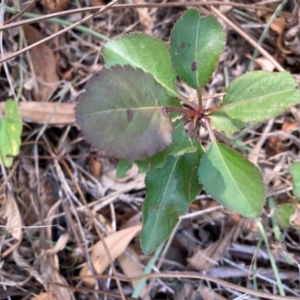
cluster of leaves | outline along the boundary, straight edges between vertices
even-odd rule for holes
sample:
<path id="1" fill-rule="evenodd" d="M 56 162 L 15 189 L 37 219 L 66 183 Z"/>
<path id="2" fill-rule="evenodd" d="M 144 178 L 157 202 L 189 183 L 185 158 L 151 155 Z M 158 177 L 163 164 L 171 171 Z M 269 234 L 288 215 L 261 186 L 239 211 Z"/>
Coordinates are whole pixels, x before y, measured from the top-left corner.
<path id="1" fill-rule="evenodd" d="M 101 50 L 107 67 L 89 81 L 76 109 L 77 121 L 88 140 L 111 156 L 122 158 L 118 167 L 118 176 L 124 175 L 133 162 L 137 164 L 141 172 L 146 172 L 147 195 L 143 207 L 143 226 L 141 238 L 143 251 L 149 254 L 166 240 L 174 228 L 180 215 L 184 214 L 190 204 L 203 189 L 221 204 L 245 216 L 252 217 L 259 216 L 265 200 L 265 187 L 260 170 L 238 153 L 216 140 L 212 129 L 229 134 L 236 132 L 250 122 L 260 122 L 283 113 L 287 108 L 300 102 L 300 94 L 290 73 L 250 72 L 240 77 L 230 84 L 220 106 L 202 109 L 201 91 L 210 78 L 225 46 L 225 34 L 221 26 L 214 16 L 201 17 L 197 9 L 189 9 L 181 17 L 171 33 L 169 46 L 156 37 L 134 33 L 122 36 L 106 44 Z M 176 89 L 175 82 L 177 76 L 198 91 L 198 105 L 183 98 Z M 189 135 L 196 126 L 205 123 L 212 141 L 205 151 L 196 139 L 192 140 Z M 188 131 L 184 130 L 187 124 L 191 127 Z"/>

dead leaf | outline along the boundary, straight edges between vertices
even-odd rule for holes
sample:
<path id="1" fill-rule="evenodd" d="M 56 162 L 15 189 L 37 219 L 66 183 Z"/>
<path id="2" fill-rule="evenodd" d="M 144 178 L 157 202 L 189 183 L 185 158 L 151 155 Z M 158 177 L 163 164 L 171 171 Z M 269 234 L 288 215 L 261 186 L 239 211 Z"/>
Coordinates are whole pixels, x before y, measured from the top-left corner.
<path id="1" fill-rule="evenodd" d="M 293 60 L 292 64 L 296 63 L 297 62 L 298 64 L 299 59 L 297 55 L 299 55 L 300 53 L 300 41 L 299 32 L 300 28 L 299 24 L 288 29 L 286 33 L 285 34 L 284 39 L 285 45 L 287 45 L 295 55 L 295 57 L 290 58 Z"/>
<path id="2" fill-rule="evenodd" d="M 151 33 L 151 28 L 153 24 L 153 21 L 150 15 L 149 16 L 149 12 L 148 8 L 138 8 L 136 9 L 139 16 L 140 23 L 145 26 L 146 29 L 145 30 L 146 33 Z M 138 4 L 144 4 L 147 3 L 143 0 L 134 0 L 133 3 Z"/>
<path id="3" fill-rule="evenodd" d="M 181 288 L 175 292 L 174 296 L 174 300 L 191 299 L 193 299 L 195 295 L 193 294 L 195 293 L 193 284 L 185 282 Z"/>
<path id="4" fill-rule="evenodd" d="M 299 229 L 300 227 L 300 204 L 297 204 L 296 209 L 294 213 L 294 214 L 291 215 L 289 219 L 289 224 L 293 227 L 297 229 Z"/>
<path id="5" fill-rule="evenodd" d="M 110 221 L 101 214 L 97 213 L 95 213 L 95 215 L 97 219 L 101 224 L 107 231 L 109 233 L 113 233 L 114 231 L 112 226 L 111 221 Z"/>
<path id="6" fill-rule="evenodd" d="M 61 300 L 61 299 L 66 300 L 71 300 L 72 298 L 72 293 L 70 289 L 68 287 L 68 283 L 65 278 L 61 275 L 57 266 L 56 266 L 58 262 L 58 258 L 57 255 L 53 255 L 49 254 L 50 255 L 45 255 L 40 266 L 40 272 L 45 282 L 49 282 L 48 286 L 48 290 L 54 297 L 54 299 Z"/>
<path id="7" fill-rule="evenodd" d="M 89 2 L 90 6 L 100 6 L 104 4 L 105 3 L 101 0 L 90 0 Z"/>
<path id="8" fill-rule="evenodd" d="M 141 229 L 141 225 L 136 225 L 136 226 L 124 229 L 116 232 L 105 237 L 105 241 L 110 252 L 112 259 L 115 259 L 123 253 L 132 239 Z M 98 274 L 102 274 L 107 268 L 111 264 L 105 250 L 104 245 L 103 247 L 102 241 L 100 241 L 94 245 L 91 252 L 90 257 L 95 269 Z M 80 276 L 82 276 L 83 282 L 88 286 L 94 286 L 95 282 L 94 278 L 88 277 L 84 277 L 92 274 L 86 262 L 80 272 Z"/>
<path id="9" fill-rule="evenodd" d="M 37 89 L 33 89 L 33 96 L 36 101 L 47 102 L 59 86 L 59 78 L 56 71 L 56 61 L 55 57 L 51 48 L 44 43 L 42 43 L 32 49 L 30 53 L 31 61 L 32 72 L 37 80 Z M 28 44 L 29 45 L 33 44 L 43 39 L 43 36 L 37 29 L 30 25 L 26 25 L 22 27 Z"/>
<path id="10" fill-rule="evenodd" d="M 116 178 L 116 170 L 115 168 L 107 171 L 103 170 L 100 180 L 101 184 L 104 189 L 104 191 L 111 190 L 121 190 L 128 187 L 132 184 L 133 189 L 138 189 L 140 186 L 139 181 L 143 186 L 143 182 L 145 175 L 146 174 L 140 173 L 139 174 L 138 169 L 136 165 L 132 165 L 134 166 L 127 172 L 127 176 L 126 176 L 122 178 Z M 131 182 L 134 181 L 135 187 Z"/>
<path id="11" fill-rule="evenodd" d="M 68 287 L 69 285 L 65 278 L 60 274 L 59 269 L 59 262 L 57 253 L 63 249 L 66 245 L 69 239 L 69 233 L 63 233 L 60 237 L 54 246 L 49 244 L 43 243 L 41 245 L 41 249 L 39 271 L 43 279 L 47 284 L 46 290 L 52 294 L 57 300 L 73 300 L 72 291 Z M 46 237 L 48 240 L 52 240 L 52 232 L 51 228 L 53 216 L 55 215 L 60 204 L 60 201 L 57 201 L 49 210 L 47 216 L 47 220 L 45 223 L 47 229 L 43 232 L 46 233 Z M 43 233 L 40 234 L 43 236 Z"/>
<path id="12" fill-rule="evenodd" d="M 0 210 L 0 219 L 2 219 L 6 221 L 4 229 L 11 234 L 13 238 L 17 240 L 17 243 L 10 247 L 9 249 L 2 253 L 2 257 L 6 257 L 8 255 L 17 248 L 20 244 L 22 240 L 22 220 L 18 206 L 11 192 L 7 191 L 4 195 L 3 207 Z"/>
<path id="13" fill-rule="evenodd" d="M 233 8 L 233 7 L 229 5 L 220 5 L 219 8 L 220 12 L 223 14 L 229 13 Z M 223 0 L 224 4 L 227 2 L 230 2 L 230 0 L 224 0 L 224 2 Z"/>
<path id="14" fill-rule="evenodd" d="M 209 300 L 227 300 L 228 298 L 223 297 L 223 296 L 215 291 L 212 290 L 212 289 L 201 282 L 199 288 L 198 286 L 199 295 L 200 295 L 202 299 Z"/>
<path id="15" fill-rule="evenodd" d="M 299 124 L 298 123 L 298 122 L 292 120 L 290 121 L 285 121 L 283 125 L 282 126 L 282 130 L 286 132 L 293 132 L 291 131 L 297 130 Z"/>
<path id="16" fill-rule="evenodd" d="M 19 194 L 23 204 L 22 213 L 24 217 L 23 219 L 25 226 L 30 226 L 37 222 L 42 220 L 45 218 L 46 214 L 52 206 L 58 199 L 58 184 L 52 176 L 47 176 L 42 170 L 37 174 L 30 160 L 24 159 L 22 161 L 22 167 L 19 172 L 18 177 L 19 184 L 20 188 L 20 192 Z"/>
<path id="17" fill-rule="evenodd" d="M 270 136 L 267 141 L 266 148 L 266 154 L 270 156 L 276 155 L 276 154 L 284 152 L 284 149 L 285 147 L 283 143 L 284 139 L 287 139 L 287 137 L 281 136 Z"/>
<path id="18" fill-rule="evenodd" d="M 60 125 L 70 125 L 75 123 L 75 109 L 76 103 L 50 103 L 46 102 L 40 103 L 32 101 L 26 102 L 19 102 L 19 113 L 21 114 L 22 118 L 25 122 L 29 122 L 41 124 Z M 0 111 L 4 113 L 4 108 L 5 102 L 0 102 Z"/>
<path id="19" fill-rule="evenodd" d="M 68 5 L 69 4 L 69 0 L 42 0 L 41 2 L 44 7 L 52 11 L 52 12 L 56 12 L 64 10 Z"/>
<path id="20" fill-rule="evenodd" d="M 57 299 L 53 293 L 41 293 L 32 298 L 32 300 L 57 300 Z"/>
<path id="21" fill-rule="evenodd" d="M 100 161 L 91 156 L 89 156 L 88 160 L 88 164 L 90 171 L 93 176 L 98 177 L 101 175 L 102 169 L 102 165 Z"/>
<path id="22" fill-rule="evenodd" d="M 278 35 L 276 39 L 276 45 L 277 47 L 282 53 L 287 54 L 291 54 L 292 52 L 284 47 L 282 42 L 283 40 L 283 34 L 286 27 L 286 22 L 284 18 L 278 17 L 277 17 L 270 26 L 272 30 L 276 31 Z M 271 16 L 266 16 L 268 17 L 265 17 L 266 22 L 269 22 Z"/>
<path id="23" fill-rule="evenodd" d="M 231 244 L 236 240 L 240 233 L 246 225 L 246 219 L 241 219 L 241 221 L 223 236 L 218 239 L 219 240 L 210 245 L 205 249 L 201 249 L 194 253 L 194 255 L 190 258 L 188 258 L 188 262 L 196 269 L 202 271 L 208 271 L 211 267 L 216 265 L 216 263 L 222 259 L 228 250 Z"/>
<path id="24" fill-rule="evenodd" d="M 255 60 L 256 65 L 257 64 L 258 64 L 261 70 L 272 71 L 270 72 L 274 71 L 275 67 L 273 63 L 269 60 L 264 57 L 260 57 Z"/>
<path id="25" fill-rule="evenodd" d="M 135 251 L 134 248 L 129 245 L 127 248 L 127 251 L 119 256 L 118 261 L 121 268 L 126 277 L 135 277 L 143 274 L 144 269 L 139 262 L 140 260 L 138 255 Z M 147 288 L 147 284 L 145 284 L 141 292 L 140 297 L 145 300 L 150 299 L 149 296 L 146 296 Z M 136 287 L 139 281 L 132 281 L 132 284 L 134 288 Z"/>

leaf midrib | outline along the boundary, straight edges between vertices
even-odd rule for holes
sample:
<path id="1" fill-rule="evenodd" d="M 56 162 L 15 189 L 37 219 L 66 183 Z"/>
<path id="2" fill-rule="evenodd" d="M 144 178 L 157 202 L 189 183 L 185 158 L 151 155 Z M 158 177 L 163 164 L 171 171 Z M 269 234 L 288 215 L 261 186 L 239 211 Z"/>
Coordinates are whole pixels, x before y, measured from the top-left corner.
<path id="1" fill-rule="evenodd" d="M 127 112 L 128 110 L 132 111 L 145 110 L 159 110 L 166 106 L 153 106 L 151 107 L 147 107 L 129 108 L 122 108 L 106 110 L 102 110 L 100 111 L 87 114 L 86 114 L 80 117 L 83 118 L 98 115 L 105 114 L 103 113 L 120 112 Z"/>
<path id="2" fill-rule="evenodd" d="M 173 177 L 174 170 L 178 162 L 179 157 L 176 157 L 176 159 L 173 165 L 171 172 L 169 173 L 169 177 L 166 185 L 165 186 L 164 192 L 162 197 L 161 198 L 160 204 L 157 206 L 162 206 L 163 200 L 165 197 L 166 192 L 170 183 L 171 177 Z M 158 214 L 160 213 L 157 213 L 156 219 L 154 224 L 152 228 L 151 235 L 149 239 L 149 244 L 152 239 L 153 234 L 155 230 L 154 230 L 157 225 L 158 218 Z M 152 208 L 151 206 L 149 210 Z"/>
<path id="3" fill-rule="evenodd" d="M 197 26 L 196 38 L 195 53 L 196 72 L 196 83 L 197 89 L 202 88 L 199 85 L 198 78 L 199 80 L 199 72 L 200 66 L 198 66 L 198 62 L 199 64 L 197 57 L 198 59 L 198 50 L 199 36 L 200 24 L 201 18 L 199 18 Z"/>
<path id="4" fill-rule="evenodd" d="M 244 194 L 240 189 L 238 185 L 237 185 L 235 180 L 233 178 L 230 171 L 229 170 L 226 163 L 225 162 L 223 158 L 223 156 L 222 156 L 217 143 L 215 141 L 215 145 L 218 153 L 224 165 L 227 172 L 234 183 L 234 184 L 244 199 L 248 206 L 251 210 L 252 212 L 253 210 L 250 205 L 247 199 L 248 198 L 245 198 Z"/>
<path id="5" fill-rule="evenodd" d="M 221 105 L 222 108 L 226 108 L 235 106 L 247 104 L 249 102 L 254 101 L 258 98 L 269 97 L 274 95 L 278 95 L 289 92 L 296 91 L 295 89 L 289 89 L 291 90 L 287 90 L 280 92 L 273 93 L 262 95 L 264 96 L 258 96 L 254 97 L 239 101 L 230 103 L 230 104 Z M 231 97 L 235 97 L 233 96 L 231 95 Z"/>

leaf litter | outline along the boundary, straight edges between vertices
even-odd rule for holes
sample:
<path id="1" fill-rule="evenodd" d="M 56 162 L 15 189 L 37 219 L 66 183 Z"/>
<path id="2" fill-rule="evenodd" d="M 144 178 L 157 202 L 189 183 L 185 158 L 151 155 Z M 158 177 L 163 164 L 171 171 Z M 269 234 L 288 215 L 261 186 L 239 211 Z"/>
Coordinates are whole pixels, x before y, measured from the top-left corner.
<path id="1" fill-rule="evenodd" d="M 49 46 L 43 43 L 33 48 L 30 52 L 30 64 L 32 71 L 34 81 L 33 96 L 36 101 L 43 102 L 48 102 L 48 101 L 56 90 L 59 85 L 59 78 L 56 71 L 56 60 L 52 50 Z M 30 45 L 35 43 L 43 39 L 43 35 L 34 27 L 31 25 L 24 25 L 23 29 L 27 43 Z"/>
<path id="2" fill-rule="evenodd" d="M 20 155 L 15 160 L 16 164 L 5 172 L 1 169 L 1 186 L 13 186 L 13 193 L 1 189 L 1 225 L 6 234 L 1 234 L 2 253 L 10 253 L 3 260 L 1 271 L 1 297 L 31 297 L 35 299 L 87 299 L 96 294 L 94 289 L 87 291 L 81 281 L 73 278 L 82 264 L 99 265 L 100 261 L 91 255 L 99 240 L 93 220 L 108 239 L 112 235 L 123 234 L 123 225 L 134 216 L 139 219 L 139 212 L 146 195 L 142 176 L 135 171 L 121 181 L 114 178 L 116 161 L 107 158 L 82 139 L 75 123 L 74 113 L 77 95 L 81 93 L 89 77 L 105 65 L 98 52 L 104 43 L 92 35 L 75 29 L 59 38 L 59 43 L 44 43 L 27 54 L 8 61 L 11 77 L 19 98 L 18 106 L 24 125 Z M 265 246 L 257 247 L 260 235 L 253 221 L 234 235 L 235 223 L 231 211 L 219 209 L 212 212 L 215 204 L 210 197 L 203 193 L 190 206 L 187 217 L 180 225 L 171 242 L 162 254 L 155 270 L 159 272 L 170 271 L 179 271 L 183 273 L 204 268 L 210 274 L 240 286 L 253 286 L 252 277 L 256 282 L 259 290 L 277 289 Z M 299 160 L 299 109 L 295 107 L 274 121 L 269 128 L 264 123 L 254 127 L 248 126 L 229 140 L 245 156 L 258 145 L 255 159 L 269 179 L 268 194 L 281 204 L 295 202 L 288 168 L 291 163 Z M 166 40 L 174 23 L 185 9 L 170 7 L 162 9 L 145 8 L 107 11 L 94 17 L 85 26 L 110 38 L 134 31 L 153 34 Z M 297 74 L 299 70 L 299 4 L 290 1 L 275 21 L 261 45 L 288 71 Z M 207 106 L 220 102 L 220 97 L 208 97 L 224 92 L 224 84 L 246 72 L 254 49 L 230 28 L 227 28 L 227 45 L 211 81 L 204 89 Z M 205 298 L 217 285 L 197 280 L 186 280 L 182 278 L 173 281 L 162 279 L 148 285 L 143 291 L 142 298 L 183 299 L 187 294 L 194 300 L 200 295 Z M 142 272 L 150 260 L 141 253 L 138 238 L 131 239 L 133 233 L 131 228 L 125 242 L 114 242 L 113 251 L 124 252 L 115 262 L 119 272 L 129 277 Z M 232 8 L 227 0 L 222 12 L 233 19 L 246 33 L 258 40 L 263 27 L 277 7 L 276 3 L 264 4 L 273 12 L 257 15 L 256 10 L 245 8 Z M 18 51 L 18 42 L 31 44 L 55 33 L 49 23 L 40 23 L 25 26 L 25 40 L 19 29 L 5 31 L 2 43 L 5 55 Z M 290 265 L 281 252 L 276 258 L 287 295 L 295 296 L 299 293 L 297 285 L 293 281 L 299 278 L 297 264 Z M 86 1 L 64 1 L 46 0 L 29 11 L 43 15 L 53 11 L 85 7 Z M 298 248 L 298 228 L 284 229 L 282 242 L 286 248 L 285 253 L 299 261 Z M 110 299 L 120 292 L 113 280 L 97 279 L 96 286 L 102 292 L 111 291 Z M 271 210 L 266 210 L 270 215 L 262 214 L 262 219 L 271 242 L 276 242 L 276 227 L 270 227 Z M 6 79 L 1 77 L 0 111 L 4 112 L 4 102 L 9 98 L 11 93 Z M 79 190 L 54 153 L 55 148 L 59 148 L 80 188 Z M 255 69 L 272 69 L 272 64 L 260 55 L 257 59 Z M 237 295 L 225 286 L 214 296 L 229 298 Z M 179 81 L 180 86 L 187 97 L 194 98 L 194 92 Z M 130 284 L 122 283 L 124 293 L 130 296 L 135 288 Z M 57 70 L 72 71 L 61 83 Z M 196 260 L 202 267 L 192 263 L 193 253 L 197 253 L 202 257 Z M 80 189 L 91 209 L 91 215 L 80 196 Z M 211 12 L 208 6 L 200 6 L 201 15 Z M 79 233 L 79 241 L 85 248 L 80 246 L 73 235 L 74 230 Z M 298 226 L 298 213 L 292 217 L 292 223 Z M 252 272 L 251 265 L 259 267 L 260 273 Z M 90 5 L 102 5 L 103 1 L 90 1 Z M 208 137 L 201 133 L 201 141 L 205 145 Z M 5 4 L 14 8 L 15 2 L 8 0 Z M 125 254 L 131 258 L 130 262 L 123 262 Z M 76 18 L 82 18 L 86 15 L 78 11 Z M 213 264 L 208 256 L 212 256 L 219 265 Z M 106 263 L 104 274 L 111 274 Z M 11 18 L 11 14 L 5 12 L 5 20 Z M 59 66 L 55 57 L 56 53 L 60 55 Z M 136 271 L 132 271 L 129 264 L 135 265 Z M 267 274 L 269 282 L 260 274 Z M 54 282 L 64 286 L 60 290 Z M 21 10 L 25 2 L 19 1 Z M 16 285 L 22 285 L 22 291 Z"/>

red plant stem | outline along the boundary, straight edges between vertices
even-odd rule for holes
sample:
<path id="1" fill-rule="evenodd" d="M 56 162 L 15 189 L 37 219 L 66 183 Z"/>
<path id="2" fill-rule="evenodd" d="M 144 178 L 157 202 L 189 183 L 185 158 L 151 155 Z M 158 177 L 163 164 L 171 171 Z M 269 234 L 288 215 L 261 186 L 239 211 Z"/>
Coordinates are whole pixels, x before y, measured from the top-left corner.
<path id="1" fill-rule="evenodd" d="M 202 111 L 202 90 L 200 87 L 197 92 L 198 98 L 199 107 L 199 111 L 203 112 Z"/>
<path id="2" fill-rule="evenodd" d="M 165 107 L 166 111 L 169 112 L 178 112 L 186 115 L 188 114 L 194 116 L 199 115 L 199 117 L 202 113 L 202 111 L 201 113 L 197 107 L 197 110 L 181 108 L 173 107 Z"/>
<path id="3" fill-rule="evenodd" d="M 203 111 L 204 114 L 208 114 L 216 111 L 222 110 L 223 107 L 219 106 L 214 106 L 216 107 L 212 107 L 204 110 Z"/>

